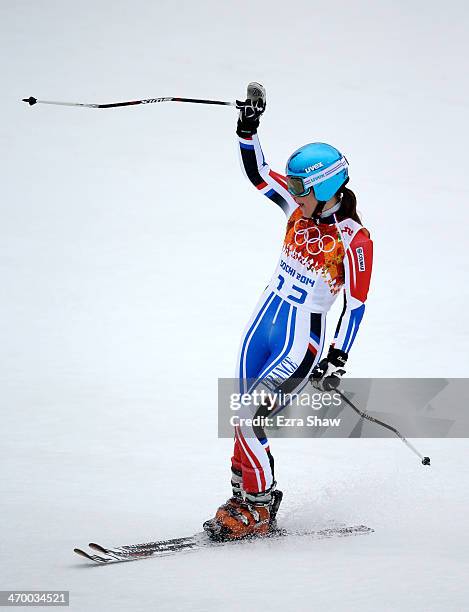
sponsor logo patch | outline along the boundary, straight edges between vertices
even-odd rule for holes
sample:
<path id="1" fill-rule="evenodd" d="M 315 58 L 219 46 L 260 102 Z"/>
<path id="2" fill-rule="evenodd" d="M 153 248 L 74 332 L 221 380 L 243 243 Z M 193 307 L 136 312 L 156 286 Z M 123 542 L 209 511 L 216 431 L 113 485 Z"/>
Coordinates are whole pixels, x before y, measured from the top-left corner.
<path id="1" fill-rule="evenodd" d="M 357 247 L 356 251 L 357 255 L 358 263 L 358 267 L 360 272 L 364 272 L 365 270 L 365 263 L 364 252 L 363 247 Z"/>

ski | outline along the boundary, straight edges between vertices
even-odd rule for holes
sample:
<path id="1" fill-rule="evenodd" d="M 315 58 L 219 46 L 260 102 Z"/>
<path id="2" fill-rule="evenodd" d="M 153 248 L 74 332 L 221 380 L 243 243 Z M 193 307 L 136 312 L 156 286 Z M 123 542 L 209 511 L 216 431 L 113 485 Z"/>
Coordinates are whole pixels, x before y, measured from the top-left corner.
<path id="1" fill-rule="evenodd" d="M 187 537 L 136 544 L 126 545 L 110 548 L 105 547 L 93 542 L 89 543 L 89 547 L 100 554 L 92 554 L 75 547 L 74 552 L 92 562 L 103 565 L 113 563 L 132 561 L 153 557 L 159 557 L 173 554 L 184 551 L 224 546 L 228 545 L 232 546 L 255 541 L 288 537 L 308 537 L 315 540 L 337 537 L 342 537 L 371 534 L 374 530 L 364 525 L 356 526 L 341 526 L 315 530 L 299 530 L 277 529 L 264 536 L 258 536 L 235 541 L 213 541 L 204 531 Z"/>

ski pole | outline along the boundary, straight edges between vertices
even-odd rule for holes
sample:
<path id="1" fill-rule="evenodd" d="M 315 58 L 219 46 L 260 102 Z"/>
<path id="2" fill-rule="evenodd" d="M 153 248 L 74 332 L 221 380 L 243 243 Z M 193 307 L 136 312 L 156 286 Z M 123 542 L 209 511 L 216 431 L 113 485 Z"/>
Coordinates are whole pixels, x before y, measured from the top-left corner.
<path id="1" fill-rule="evenodd" d="M 55 101 L 39 100 L 31 96 L 31 97 L 22 99 L 22 101 L 27 103 L 31 106 L 38 104 L 46 104 L 66 106 L 84 107 L 89 108 L 115 108 L 120 107 L 163 102 L 182 102 L 200 104 L 235 106 L 235 102 L 202 99 L 198 99 L 174 97 L 165 97 L 153 98 L 129 101 L 115 103 L 97 104 L 93 104 L 73 102 L 65 102 Z"/>
<path id="2" fill-rule="evenodd" d="M 340 390 L 337 390 L 338 393 L 345 402 L 356 412 L 363 418 L 368 420 L 379 425 L 393 432 L 420 458 L 423 465 L 430 465 L 430 457 L 424 456 L 395 428 L 390 425 L 385 423 L 361 410 L 354 405 Z"/>

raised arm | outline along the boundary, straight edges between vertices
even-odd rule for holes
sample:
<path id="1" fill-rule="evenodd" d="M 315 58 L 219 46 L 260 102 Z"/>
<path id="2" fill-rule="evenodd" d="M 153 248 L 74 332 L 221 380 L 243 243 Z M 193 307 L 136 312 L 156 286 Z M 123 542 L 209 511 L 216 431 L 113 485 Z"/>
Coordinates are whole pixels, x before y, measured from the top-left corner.
<path id="1" fill-rule="evenodd" d="M 237 101 L 237 106 L 240 110 L 237 126 L 237 132 L 239 143 L 240 160 L 243 171 L 252 184 L 264 195 L 280 207 L 288 217 L 298 207 L 287 190 L 285 177 L 271 170 L 265 159 L 257 134 L 260 118 L 266 108 L 265 89 L 259 83 L 249 83 L 247 90 L 247 96 L 245 101 Z"/>
<path id="2" fill-rule="evenodd" d="M 239 143 L 240 161 L 242 169 L 249 180 L 256 188 L 260 192 L 281 208 L 288 217 L 298 207 L 287 190 L 286 185 L 286 180 L 284 176 L 271 170 L 269 166 L 265 161 L 257 133 L 255 133 L 251 136 L 239 137 Z"/>

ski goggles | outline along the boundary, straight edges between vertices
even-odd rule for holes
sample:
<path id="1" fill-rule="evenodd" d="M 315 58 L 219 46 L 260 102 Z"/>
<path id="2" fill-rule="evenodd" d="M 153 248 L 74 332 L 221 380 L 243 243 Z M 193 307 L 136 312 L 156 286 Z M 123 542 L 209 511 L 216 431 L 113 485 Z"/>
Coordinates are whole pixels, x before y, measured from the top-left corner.
<path id="1" fill-rule="evenodd" d="M 309 195 L 312 189 L 312 186 L 308 187 L 305 184 L 305 180 L 301 177 L 287 176 L 287 188 L 290 194 L 299 197 L 305 196 Z"/>
<path id="2" fill-rule="evenodd" d="M 321 170 L 305 178 L 297 176 L 287 176 L 287 188 L 290 194 L 299 197 L 301 197 L 309 195 L 314 185 L 321 183 L 329 179 L 338 174 L 348 167 L 348 163 L 345 157 L 341 157 L 341 158 L 328 167 Z"/>

